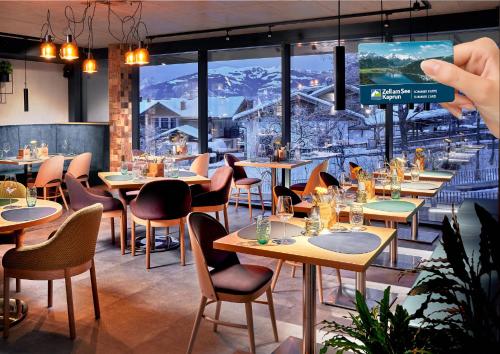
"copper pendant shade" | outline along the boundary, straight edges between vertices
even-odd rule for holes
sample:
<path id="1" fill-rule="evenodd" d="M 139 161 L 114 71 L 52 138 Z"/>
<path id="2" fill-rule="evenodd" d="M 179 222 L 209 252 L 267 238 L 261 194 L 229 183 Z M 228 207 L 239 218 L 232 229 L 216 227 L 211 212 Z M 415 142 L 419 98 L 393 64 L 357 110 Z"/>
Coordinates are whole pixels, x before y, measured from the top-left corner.
<path id="1" fill-rule="evenodd" d="M 148 48 L 138 47 L 134 52 L 135 64 L 140 65 L 150 64 L 149 63 L 150 59 L 149 58 L 149 51 L 146 49 Z"/>
<path id="2" fill-rule="evenodd" d="M 82 71 L 89 74 L 98 72 L 97 71 L 97 61 L 90 56 L 88 58 L 84 60 L 83 64 L 83 68 Z"/>
<path id="3" fill-rule="evenodd" d="M 40 46 L 40 57 L 44 58 L 45 59 L 52 59 L 56 57 L 56 51 L 57 53 L 56 47 L 52 40 L 51 36 L 47 34 L 42 42 Z"/>
<path id="4" fill-rule="evenodd" d="M 73 41 L 73 39 L 72 35 L 67 35 L 67 39 L 66 42 L 61 45 L 60 52 L 60 58 L 64 60 L 74 60 L 79 58 L 78 48 L 77 44 Z"/>

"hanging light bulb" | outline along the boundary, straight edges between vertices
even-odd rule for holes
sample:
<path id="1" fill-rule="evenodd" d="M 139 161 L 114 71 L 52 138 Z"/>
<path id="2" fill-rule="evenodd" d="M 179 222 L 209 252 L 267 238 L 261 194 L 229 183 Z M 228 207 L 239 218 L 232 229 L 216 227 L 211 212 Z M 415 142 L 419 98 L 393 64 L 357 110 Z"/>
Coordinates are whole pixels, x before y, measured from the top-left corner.
<path id="1" fill-rule="evenodd" d="M 40 57 L 47 59 L 51 59 L 56 58 L 56 47 L 52 40 L 52 38 L 48 33 L 40 45 Z"/>
<path id="2" fill-rule="evenodd" d="M 64 60 L 74 60 L 79 58 L 78 50 L 78 46 L 76 44 L 73 40 L 72 34 L 68 34 L 66 42 L 61 45 L 60 52 L 60 58 Z"/>
<path id="3" fill-rule="evenodd" d="M 96 73 L 97 71 L 97 64 L 95 58 L 94 60 L 90 52 L 89 53 L 87 59 L 86 58 L 83 62 L 83 67 L 82 71 L 89 74 Z"/>
<path id="4" fill-rule="evenodd" d="M 142 47 L 142 42 L 140 42 L 138 47 L 134 52 L 134 54 L 135 64 L 140 65 L 150 64 L 149 63 L 149 52 L 146 48 Z"/>
<path id="5" fill-rule="evenodd" d="M 132 50 L 132 46 L 129 46 L 129 50 L 125 53 L 125 64 L 128 65 L 134 65 L 136 64 L 135 59 L 135 54 L 133 48 Z"/>
<path id="6" fill-rule="evenodd" d="M 386 14 L 386 18 L 383 25 L 385 27 L 383 28 L 388 28 L 390 27 L 389 16 L 390 15 Z"/>

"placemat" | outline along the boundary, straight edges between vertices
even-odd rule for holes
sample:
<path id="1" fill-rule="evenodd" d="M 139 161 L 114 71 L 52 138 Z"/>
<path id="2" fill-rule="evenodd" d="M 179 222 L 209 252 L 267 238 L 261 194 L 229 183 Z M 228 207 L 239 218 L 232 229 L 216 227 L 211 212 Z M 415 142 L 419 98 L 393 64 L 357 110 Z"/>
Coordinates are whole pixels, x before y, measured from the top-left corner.
<path id="1" fill-rule="evenodd" d="M 390 212 L 409 212 L 415 210 L 415 204 L 405 201 L 379 201 L 375 202 L 371 202 L 364 205 L 363 207 L 376 210 Z"/>
<path id="2" fill-rule="evenodd" d="M 335 232 L 331 233 L 308 238 L 308 240 L 311 244 L 324 249 L 339 253 L 350 254 L 359 254 L 368 253 L 376 249 L 380 245 L 381 241 L 377 235 L 366 232 Z"/>
<path id="3" fill-rule="evenodd" d="M 196 176 L 196 173 L 190 171 L 184 170 L 179 170 L 178 175 L 180 177 L 192 177 Z"/>
<path id="4" fill-rule="evenodd" d="M 448 177 L 453 176 L 453 172 L 445 171 L 423 171 L 421 174 L 421 176 L 440 177 Z"/>
<path id="5" fill-rule="evenodd" d="M 128 181 L 132 180 L 132 176 L 130 175 L 109 175 L 111 176 L 106 176 L 105 178 L 110 181 Z"/>
<path id="6" fill-rule="evenodd" d="M 256 232 L 256 224 L 254 223 L 238 231 L 237 235 L 241 238 L 255 240 L 257 239 Z M 283 227 L 284 227 L 283 223 L 276 221 L 271 221 L 271 225 L 270 238 L 273 239 L 279 239 L 283 238 L 283 231 L 284 233 Z M 287 222 L 286 227 L 286 237 L 292 237 L 301 235 L 303 228 Z"/>
<path id="7" fill-rule="evenodd" d="M 7 221 L 14 222 L 21 222 L 34 220 L 42 218 L 50 215 L 56 212 L 57 209 L 52 207 L 34 207 L 32 208 L 22 208 L 16 209 L 6 210 L 1 213 L 2 218 Z"/>
<path id="8" fill-rule="evenodd" d="M 11 204 L 8 198 L 0 198 L 0 207 L 1 207 Z M 12 204 L 16 203 L 18 200 L 19 199 L 12 198 Z"/>
<path id="9" fill-rule="evenodd" d="M 401 184 L 401 187 L 406 189 L 421 190 L 434 190 L 439 188 L 435 185 L 436 184 L 421 182 L 411 182 L 413 183 L 407 182 L 405 182 Z"/>

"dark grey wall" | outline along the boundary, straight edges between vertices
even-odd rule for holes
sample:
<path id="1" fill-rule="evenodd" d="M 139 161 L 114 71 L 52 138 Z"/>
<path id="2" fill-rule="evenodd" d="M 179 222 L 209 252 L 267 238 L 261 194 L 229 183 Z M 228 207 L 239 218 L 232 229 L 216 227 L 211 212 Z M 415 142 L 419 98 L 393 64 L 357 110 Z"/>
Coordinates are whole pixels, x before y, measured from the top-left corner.
<path id="1" fill-rule="evenodd" d="M 17 150 L 35 139 L 39 142 L 44 142 L 48 144 L 50 154 L 61 153 L 64 140 L 67 139 L 69 146 L 69 150 L 73 153 L 92 152 L 91 174 L 94 181 L 97 171 L 109 170 L 109 128 L 108 124 L 77 123 L 69 123 L 67 124 L 44 124 L 0 126 L 0 143 L 9 142 L 11 146 L 11 150 L 8 155 L 11 156 L 17 155 Z M 16 168 L 11 165 L 0 165 L 0 175 L 4 172 L 14 170 L 19 173 L 23 173 L 23 168 Z M 37 170 L 37 166 L 34 166 L 34 170 Z"/>

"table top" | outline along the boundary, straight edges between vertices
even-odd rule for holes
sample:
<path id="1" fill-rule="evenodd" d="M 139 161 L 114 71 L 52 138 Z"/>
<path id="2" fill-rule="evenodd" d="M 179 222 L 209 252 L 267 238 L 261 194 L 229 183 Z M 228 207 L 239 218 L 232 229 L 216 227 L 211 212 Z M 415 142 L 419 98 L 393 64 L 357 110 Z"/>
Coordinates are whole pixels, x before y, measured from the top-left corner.
<path id="1" fill-rule="evenodd" d="M 334 252 L 317 247 L 308 242 L 309 237 L 303 236 L 293 237 L 296 242 L 290 245 L 279 245 L 272 243 L 265 245 L 259 245 L 256 240 L 249 240 L 238 237 L 237 231 L 215 241 L 213 245 L 215 249 L 230 251 L 278 259 L 293 261 L 322 266 L 361 272 L 365 271 L 370 265 L 374 258 L 383 251 L 396 235 L 396 229 L 367 226 L 365 231 L 374 234 L 381 238 L 381 244 L 374 250 L 370 252 L 362 254 L 347 254 Z M 293 218 L 289 222 L 303 227 L 304 223 L 303 219 Z M 272 216 L 270 220 L 280 220 L 276 217 Z M 348 228 L 351 227 L 347 224 L 343 224 Z"/>
<path id="2" fill-rule="evenodd" d="M 197 158 L 199 155 L 200 154 L 195 154 L 193 155 L 169 155 L 167 158 L 176 162 L 181 161 L 193 160 Z"/>
<path id="3" fill-rule="evenodd" d="M 419 180 L 424 181 L 428 181 L 447 182 L 451 181 L 455 175 L 455 171 L 428 171 L 426 170 L 419 173 Z M 411 180 L 411 176 L 410 172 L 406 172 L 404 176 L 406 180 Z M 445 174 L 441 175 L 437 174 L 432 174 L 435 172 L 445 172 L 450 174 Z M 376 178 L 379 174 L 378 172 L 374 172 L 373 174 Z"/>
<path id="4" fill-rule="evenodd" d="M 0 159 L 0 164 L 15 165 L 21 166 L 26 165 L 39 164 L 51 157 L 58 156 L 60 155 L 58 154 L 50 154 L 49 156 L 44 158 L 30 159 L 17 159 L 16 157 L 12 157 L 4 159 Z M 62 155 L 64 156 L 64 160 L 70 160 L 74 159 L 77 155 Z"/>
<path id="5" fill-rule="evenodd" d="M 398 212 L 392 212 L 373 209 L 366 207 L 363 208 L 364 217 L 367 219 L 383 221 L 403 222 L 407 222 L 425 203 L 424 199 L 408 198 L 401 198 L 397 201 L 409 202 L 415 205 L 414 209 L 410 211 Z M 313 204 L 307 201 L 302 201 L 301 203 L 294 205 L 294 211 L 298 212 L 307 213 L 311 211 Z M 350 211 L 350 206 L 345 206 L 340 212 L 340 216 L 348 216 Z M 370 200 L 369 199 L 368 203 L 373 202 L 378 202 L 383 200 L 374 199 Z"/>
<path id="6" fill-rule="evenodd" d="M 432 184 L 436 186 L 436 189 L 413 189 L 409 186 L 401 188 L 401 196 L 422 197 L 434 197 L 440 190 L 443 186 L 445 182 L 433 181 L 423 181 L 420 183 Z M 375 191 L 377 195 L 382 195 L 385 188 L 385 194 L 385 195 L 390 197 L 391 189 L 390 185 L 383 187 L 377 184 L 375 187 Z M 350 188 L 352 190 L 357 190 L 357 185 L 353 184 Z M 403 182 L 411 184 L 411 181 L 407 181 Z"/>
<path id="7" fill-rule="evenodd" d="M 121 172 L 99 172 L 98 175 L 99 177 L 105 184 L 109 189 L 139 189 L 145 184 L 152 181 L 159 180 L 165 180 L 170 178 L 162 177 L 147 177 L 140 180 L 134 180 L 132 179 L 124 181 L 110 181 L 105 177 L 116 175 L 121 175 Z M 203 184 L 210 183 L 210 179 L 202 176 L 197 175 L 195 176 L 184 177 L 174 178 L 183 181 L 190 185 L 195 184 Z"/>
<path id="8" fill-rule="evenodd" d="M 263 159 L 261 160 L 246 160 L 238 161 L 234 164 L 237 166 L 250 167 L 262 168 L 283 169 L 291 169 L 306 165 L 311 163 L 311 160 L 290 160 L 286 161 L 274 162 Z"/>
<path id="9" fill-rule="evenodd" d="M 31 208 L 34 209 L 44 207 L 50 207 L 56 209 L 52 214 L 39 218 L 27 221 L 15 222 L 6 220 L 1 216 L 1 212 L 10 209 L 5 209 L 5 207 L 0 207 L 0 232 L 9 232 L 19 230 L 38 225 L 42 224 L 47 223 L 56 219 L 62 215 L 63 210 L 61 204 L 48 200 L 38 199 L 35 207 Z M 21 198 L 11 205 L 16 205 L 23 208 L 27 208 L 26 202 L 24 198 Z M 14 208 L 9 210 L 15 210 Z"/>

